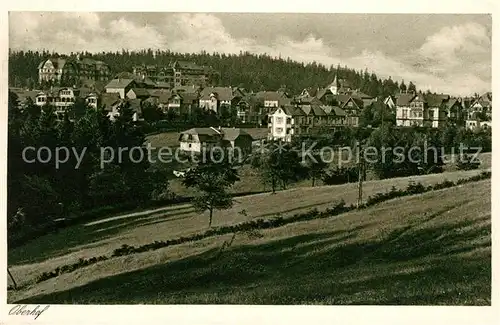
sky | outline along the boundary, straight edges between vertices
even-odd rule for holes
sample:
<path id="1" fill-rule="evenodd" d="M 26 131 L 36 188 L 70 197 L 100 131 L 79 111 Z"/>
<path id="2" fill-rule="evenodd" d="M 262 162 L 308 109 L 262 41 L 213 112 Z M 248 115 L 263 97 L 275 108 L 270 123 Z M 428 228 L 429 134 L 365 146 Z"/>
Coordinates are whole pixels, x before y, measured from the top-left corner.
<path id="1" fill-rule="evenodd" d="M 366 68 L 381 77 L 390 77 L 394 80 L 414 81 L 419 89 L 447 93 L 451 95 L 469 95 L 491 91 L 492 47 L 491 37 L 492 23 L 490 15 L 470 14 L 304 14 L 238 13 L 164 13 L 154 12 L 142 13 L 80 12 L 10 12 L 9 17 L 9 48 L 16 50 L 39 50 L 43 49 L 65 53 L 85 50 L 90 52 L 144 49 L 167 49 L 178 52 L 215 52 L 238 53 L 242 51 L 267 54 L 304 62 L 315 61 L 329 66 L 338 64 L 359 70 Z M 325 85 L 332 81 L 326 80 Z"/>

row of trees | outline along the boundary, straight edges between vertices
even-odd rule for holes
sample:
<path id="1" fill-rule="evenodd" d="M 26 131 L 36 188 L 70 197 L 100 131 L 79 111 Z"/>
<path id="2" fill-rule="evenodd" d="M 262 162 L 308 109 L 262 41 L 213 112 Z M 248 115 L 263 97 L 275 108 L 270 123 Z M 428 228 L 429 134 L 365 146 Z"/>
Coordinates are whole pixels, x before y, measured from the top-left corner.
<path id="1" fill-rule="evenodd" d="M 86 109 L 81 117 L 72 121 L 66 113 L 61 120 L 57 119 L 52 106 L 39 107 L 31 104 L 21 109 L 17 96 L 13 93 L 9 93 L 8 114 L 8 210 L 9 230 L 18 229 L 21 224 L 33 227 L 50 221 L 62 215 L 66 215 L 98 207 L 126 202 L 144 202 L 155 198 L 167 190 L 166 176 L 159 171 L 151 172 L 148 159 L 137 160 L 140 149 L 133 155 L 126 152 L 121 156 L 117 154 L 119 148 L 127 148 L 142 147 L 145 139 L 143 131 L 132 120 L 133 111 L 126 105 L 122 108 L 120 116 L 113 123 L 109 119 L 105 110 Z M 105 166 L 101 166 L 102 147 L 115 154 Z M 55 154 L 59 154 L 59 159 L 67 161 L 55 166 Z M 35 148 L 26 151 L 30 147 Z"/>
<path id="2" fill-rule="evenodd" d="M 372 96 L 385 96 L 402 91 L 411 90 L 416 91 L 415 85 L 411 82 L 407 85 L 403 80 L 400 84 L 390 78 L 382 79 L 367 70 L 359 71 L 345 67 L 335 66 L 327 66 L 314 62 L 306 64 L 287 59 L 273 57 L 263 54 L 258 55 L 245 52 L 237 54 L 211 53 L 204 52 L 198 53 L 179 53 L 168 51 L 150 50 L 91 53 L 79 53 L 83 57 L 88 57 L 106 62 L 114 72 L 132 71 L 133 66 L 142 64 L 163 66 L 176 60 L 185 60 L 195 62 L 200 65 L 210 66 L 220 74 L 216 85 L 225 86 L 237 86 L 256 91 L 263 90 L 276 90 L 284 86 L 291 93 L 296 94 L 306 87 L 324 87 L 327 83 L 332 82 L 335 75 L 349 83 L 352 87 Z M 66 55 L 45 51 L 9 51 L 9 85 L 14 86 L 34 86 L 38 79 L 38 64 L 43 60 L 53 56 L 76 57 L 77 53 Z"/>

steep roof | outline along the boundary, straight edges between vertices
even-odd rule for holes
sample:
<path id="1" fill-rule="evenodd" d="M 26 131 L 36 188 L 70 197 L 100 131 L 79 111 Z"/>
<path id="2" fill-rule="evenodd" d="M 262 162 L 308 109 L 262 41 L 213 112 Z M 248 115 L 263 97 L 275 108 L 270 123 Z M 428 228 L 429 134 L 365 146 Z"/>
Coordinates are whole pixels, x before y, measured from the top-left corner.
<path id="1" fill-rule="evenodd" d="M 314 104 L 321 105 L 322 103 L 318 98 L 314 97 L 302 97 L 304 98 L 299 98 L 298 100 L 300 104 L 310 104 L 310 105 Z"/>
<path id="2" fill-rule="evenodd" d="M 148 92 L 148 90 L 144 88 L 140 88 L 134 87 L 128 92 L 132 91 L 134 92 L 136 96 L 141 97 L 146 97 L 150 96 L 150 92 Z"/>
<path id="3" fill-rule="evenodd" d="M 107 88 L 125 88 L 132 84 L 133 83 L 135 83 L 134 79 L 113 79 L 104 87 Z"/>
<path id="4" fill-rule="evenodd" d="M 35 90 L 32 91 L 26 90 L 19 89 L 21 90 L 11 88 L 11 89 L 8 90 L 11 91 L 15 93 L 18 97 L 19 103 L 24 103 L 29 97 L 34 102 L 39 91 Z"/>
<path id="5" fill-rule="evenodd" d="M 104 107 L 108 110 L 110 110 L 112 107 L 114 105 L 120 101 L 120 95 L 117 93 L 103 93 L 101 96 L 101 102 Z"/>
<path id="6" fill-rule="evenodd" d="M 352 93 L 353 98 L 354 97 L 357 97 L 361 99 L 373 99 L 373 96 L 368 95 L 360 91 L 356 91 Z"/>
<path id="7" fill-rule="evenodd" d="M 155 88 L 156 87 L 156 83 L 152 81 L 149 77 L 144 77 L 146 78 L 142 78 L 136 79 L 137 84 L 138 83 L 140 83 L 151 88 Z"/>
<path id="8" fill-rule="evenodd" d="M 461 103 L 457 100 L 459 99 L 453 98 L 451 99 L 445 103 L 448 108 L 450 108 L 454 106 L 455 104 L 459 104 L 461 107 Z"/>
<path id="9" fill-rule="evenodd" d="M 201 90 L 199 87 L 192 85 L 188 86 L 175 86 L 172 90 L 176 92 L 200 92 Z"/>
<path id="10" fill-rule="evenodd" d="M 223 138 L 224 140 L 233 141 L 237 139 L 240 135 L 243 136 L 247 136 L 253 139 L 251 136 L 251 135 L 244 131 L 239 128 L 222 128 Z"/>
<path id="11" fill-rule="evenodd" d="M 337 95 L 337 98 L 336 98 L 338 102 L 341 106 L 345 104 L 350 98 L 350 96 L 346 94 L 341 94 Z"/>
<path id="12" fill-rule="evenodd" d="M 355 97 L 350 96 L 348 100 L 341 105 L 342 109 L 343 108 L 348 104 L 349 101 L 355 102 L 353 103 L 359 108 L 363 108 L 364 103 L 363 100 L 360 99 Z"/>
<path id="13" fill-rule="evenodd" d="M 312 104 L 314 105 L 311 105 L 312 111 L 315 116 L 323 116 L 327 115 L 325 111 L 324 111 L 322 107 L 323 105 L 319 106 L 321 105 Z"/>
<path id="14" fill-rule="evenodd" d="M 311 105 L 301 105 L 300 108 L 302 112 L 303 110 L 304 114 L 304 115 L 308 115 L 311 114 L 312 109 Z"/>
<path id="15" fill-rule="evenodd" d="M 344 116 L 346 115 L 346 112 L 344 110 L 337 106 L 329 106 L 331 107 L 331 111 L 330 111 L 329 115 Z"/>
<path id="16" fill-rule="evenodd" d="M 292 105 L 283 105 L 285 106 L 275 108 L 271 113 L 272 114 L 274 114 L 278 109 L 282 109 L 285 113 L 286 114 L 292 116 L 297 116 L 304 115 L 304 113 L 301 109 L 296 107 Z"/>
<path id="17" fill-rule="evenodd" d="M 229 87 L 206 87 L 201 91 L 200 98 L 200 99 L 204 100 L 208 100 L 209 99 L 211 94 L 216 94 L 217 99 L 223 101 L 231 101 L 234 97 L 233 93 L 233 89 Z"/>
<path id="18" fill-rule="evenodd" d="M 168 90 L 160 89 L 155 89 L 151 90 L 152 89 L 148 90 L 150 96 L 156 98 L 157 98 L 158 102 L 163 104 L 168 103 L 168 102 L 172 95 L 172 91 Z"/>
<path id="19" fill-rule="evenodd" d="M 38 65 L 38 69 L 41 69 L 48 60 L 50 60 L 55 68 L 58 69 L 62 69 L 67 62 L 69 62 L 65 59 L 61 58 L 49 58 L 43 61 Z"/>
<path id="20" fill-rule="evenodd" d="M 414 94 L 406 93 L 402 93 L 404 94 L 399 94 L 396 99 L 396 105 L 399 106 L 408 106 L 415 96 Z"/>
<path id="21" fill-rule="evenodd" d="M 183 102 L 192 102 L 198 100 L 199 96 L 198 93 L 194 92 L 182 92 L 177 94 L 185 101 Z"/>
<path id="22" fill-rule="evenodd" d="M 484 93 L 484 94 L 480 96 L 480 100 L 486 101 L 491 103 L 492 101 L 492 92 L 488 92 Z"/>
<path id="23" fill-rule="evenodd" d="M 446 99 L 446 95 L 428 94 L 427 94 L 424 96 L 426 104 L 427 102 L 428 107 L 437 107 L 441 106 Z"/>
<path id="24" fill-rule="evenodd" d="M 304 89 L 303 92 L 306 91 L 309 95 L 309 96 L 313 97 L 316 96 L 317 92 L 318 92 L 318 88 L 316 87 L 308 87 Z"/>
<path id="25" fill-rule="evenodd" d="M 199 134 L 214 136 L 212 135 L 217 135 L 221 134 L 221 132 L 214 128 L 206 127 L 195 127 L 197 128 L 192 128 L 185 131 L 181 132 L 181 134 L 186 134 L 201 135 Z"/>
<path id="26" fill-rule="evenodd" d="M 332 94 L 331 90 L 327 88 L 324 88 L 320 89 L 317 93 L 315 97 L 319 99 L 320 99 L 324 96 L 329 93 L 330 94 Z"/>
<path id="27" fill-rule="evenodd" d="M 283 94 L 285 93 L 274 91 L 258 91 L 255 96 L 260 99 L 266 100 L 269 101 L 281 101 L 285 102 L 288 100 L 290 100 Z"/>

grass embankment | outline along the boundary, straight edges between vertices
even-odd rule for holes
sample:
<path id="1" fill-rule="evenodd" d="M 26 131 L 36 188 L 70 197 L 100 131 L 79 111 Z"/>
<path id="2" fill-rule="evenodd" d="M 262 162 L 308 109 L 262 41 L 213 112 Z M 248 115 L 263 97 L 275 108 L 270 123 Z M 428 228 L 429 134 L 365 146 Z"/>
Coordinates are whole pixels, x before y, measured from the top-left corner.
<path id="1" fill-rule="evenodd" d="M 491 260 L 491 232 L 490 181 L 487 180 L 414 196 L 395 199 L 363 210 L 351 212 L 334 217 L 290 224 L 280 228 L 261 230 L 258 236 L 238 234 L 233 243 L 220 257 L 216 257 L 223 242 L 232 236 L 226 235 L 104 261 L 46 281 L 21 291 L 9 293 L 9 301 L 21 301 L 27 303 L 102 303 L 123 304 L 146 303 L 171 304 L 223 303 L 228 304 L 450 304 L 479 305 L 490 304 Z"/>

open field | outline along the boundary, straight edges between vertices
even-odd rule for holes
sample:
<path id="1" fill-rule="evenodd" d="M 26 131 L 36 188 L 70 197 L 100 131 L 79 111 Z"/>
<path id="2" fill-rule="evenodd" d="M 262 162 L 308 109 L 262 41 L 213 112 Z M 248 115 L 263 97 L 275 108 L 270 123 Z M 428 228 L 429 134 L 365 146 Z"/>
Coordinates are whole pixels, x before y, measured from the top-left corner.
<path id="1" fill-rule="evenodd" d="M 73 226 L 56 233 L 47 235 L 9 251 L 8 260 L 10 269 L 20 285 L 30 284 L 41 272 L 50 271 L 58 266 L 76 262 L 80 258 L 87 258 L 109 253 L 123 244 L 136 245 L 146 244 L 155 240 L 164 240 L 192 234 L 207 229 L 208 217 L 195 212 L 190 204 L 180 204 L 159 209 L 149 210 L 144 212 L 101 219 L 90 223 Z M 355 203 L 357 196 L 357 184 L 344 184 L 344 185 L 301 188 L 278 192 L 275 196 L 267 193 L 238 197 L 232 209 L 214 213 L 214 226 L 229 225 L 257 218 L 271 217 L 280 214 L 285 217 L 294 213 L 307 211 L 313 208 L 324 210 L 340 199 L 344 199 L 347 204 Z M 386 191 L 393 186 L 404 188 L 411 179 L 427 185 L 438 183 L 446 179 L 453 181 L 475 175 L 480 171 L 457 172 L 365 182 L 364 187 L 365 198 L 377 192 Z"/>
<path id="2" fill-rule="evenodd" d="M 244 165 L 239 170 L 239 174 L 242 180 L 235 184 L 231 190 L 232 193 L 246 193 L 266 191 L 270 191 L 271 189 L 269 185 L 263 184 L 259 171 L 254 169 L 248 165 Z M 181 196 L 191 196 L 195 194 L 193 190 L 185 188 L 182 184 L 182 179 L 173 177 L 169 182 L 170 190 Z M 481 153 L 479 158 L 481 162 L 480 169 L 486 169 L 491 168 L 491 153 Z M 290 185 L 290 188 L 294 188 L 311 187 L 311 180 L 304 180 Z M 455 164 L 448 164 L 444 166 L 444 171 L 449 172 L 456 172 L 457 170 Z M 369 181 L 376 179 L 375 175 L 368 173 L 367 177 Z M 337 164 L 337 159 L 334 159 L 334 163 L 332 163 L 332 168 L 336 168 Z M 316 185 L 323 185 L 321 180 L 316 180 Z"/>
<path id="3" fill-rule="evenodd" d="M 425 194 L 395 199 L 364 210 L 351 212 L 329 218 L 291 224 L 278 228 L 260 231 L 260 236 L 237 235 L 231 247 L 217 258 L 218 249 L 231 235 L 215 237 L 143 253 L 120 257 L 98 263 L 9 294 L 9 302 L 35 303 L 132 304 L 139 303 L 222 304 L 439 304 L 490 305 L 491 259 L 491 235 L 490 179 Z M 331 201 L 338 197 L 352 201 L 350 185 L 294 190 L 289 191 L 286 205 L 286 209 L 315 200 L 318 204 L 328 196 Z M 278 194 L 274 196 L 253 196 L 242 199 L 246 209 L 263 210 L 284 205 L 283 197 Z M 188 231 L 191 217 L 184 219 L 186 229 L 176 229 L 159 223 L 152 227 L 163 228 L 162 235 L 152 232 L 151 226 L 136 225 L 134 231 L 140 233 L 150 241 L 158 237 L 165 238 Z M 117 245 L 134 240 L 123 231 L 114 239 Z M 218 224 L 237 222 L 230 215 L 217 214 Z M 383 188 L 390 183 L 378 182 L 367 185 L 367 189 Z M 66 239 L 71 247 L 70 237 L 59 233 L 59 240 Z M 389 180 L 396 185 L 400 182 L 406 184 L 408 179 Z M 21 267 L 13 267 L 15 276 L 20 277 Z M 418 179 L 428 184 L 434 181 L 428 177 Z M 168 225 L 176 222 L 168 217 L 162 222 Z M 203 228 L 206 220 L 200 218 L 198 228 Z M 445 178 L 456 179 L 450 173 Z M 58 264 L 53 260 L 44 263 Z M 441 175 L 431 175 L 435 180 Z"/>

